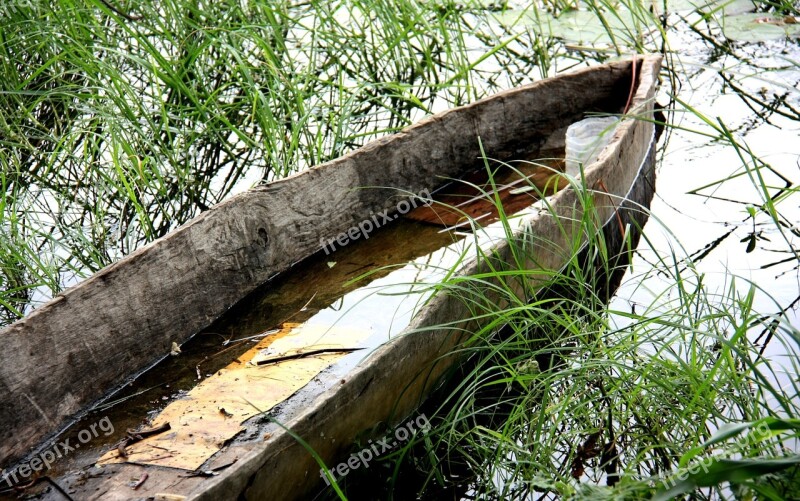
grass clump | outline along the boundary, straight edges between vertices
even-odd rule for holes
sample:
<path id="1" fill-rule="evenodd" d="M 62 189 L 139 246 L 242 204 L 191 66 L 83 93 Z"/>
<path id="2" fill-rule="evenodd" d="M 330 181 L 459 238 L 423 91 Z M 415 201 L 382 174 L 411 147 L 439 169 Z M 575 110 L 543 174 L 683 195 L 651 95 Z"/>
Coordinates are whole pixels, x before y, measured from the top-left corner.
<path id="1" fill-rule="evenodd" d="M 0 229 L 8 235 L 4 284 L 0 297 L 5 319 L 17 318 L 62 289 L 173 229 L 222 200 L 257 183 L 279 178 L 341 155 L 376 137 L 394 132 L 433 110 L 469 102 L 506 83 L 484 81 L 490 71 L 477 65 L 514 59 L 510 46 L 501 45 L 474 61 L 472 11 L 430 3 L 370 1 L 307 2 L 197 2 L 181 0 L 135 2 L 23 0 L 0 5 L 0 141 L 4 178 Z M 482 43 L 494 43 L 490 35 Z"/>
<path id="2" fill-rule="evenodd" d="M 676 253 L 658 253 L 659 264 L 629 277 L 624 284 L 648 295 L 652 301 L 624 310 L 607 305 L 636 246 L 637 223 L 631 223 L 623 239 L 608 237 L 619 230 L 619 221 L 611 219 L 602 232 L 587 192 L 582 192 L 583 217 L 567 251 L 573 257 L 564 268 L 551 274 L 530 268 L 537 247 L 548 244 L 532 234 L 515 239 L 506 259 L 479 253 L 485 271 L 467 277 L 454 274 L 438 287 L 440 292 L 458 297 L 471 309 L 473 329 L 459 353 L 464 363 L 455 369 L 445 387 L 418 411 L 428 417 L 433 429 L 385 457 L 375 472 L 345 478 L 340 486 L 345 496 L 361 500 L 365 492 L 389 499 L 425 496 L 479 499 L 667 499 L 690 492 L 697 499 L 728 499 L 732 492 L 741 497 L 766 494 L 769 499 L 789 499 L 797 489 L 800 455 L 793 453 L 800 429 L 800 387 L 792 374 L 797 374 L 800 334 L 783 313 L 766 316 L 756 310 L 754 298 L 767 293 L 755 284 L 731 275 L 721 290 L 709 285 L 690 259 Z M 644 237 L 649 250 L 655 247 Z"/>

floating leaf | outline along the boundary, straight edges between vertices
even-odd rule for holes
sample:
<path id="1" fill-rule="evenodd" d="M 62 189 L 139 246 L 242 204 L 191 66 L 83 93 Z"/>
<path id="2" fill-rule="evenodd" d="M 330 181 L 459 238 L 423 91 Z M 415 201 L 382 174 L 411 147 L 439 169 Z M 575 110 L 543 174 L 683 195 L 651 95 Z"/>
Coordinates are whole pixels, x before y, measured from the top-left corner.
<path id="1" fill-rule="evenodd" d="M 756 238 L 755 234 L 751 233 L 745 237 L 740 240 L 741 243 L 747 242 L 746 253 L 750 253 L 755 249 L 756 245 Z"/>
<path id="2" fill-rule="evenodd" d="M 721 23 L 724 35 L 731 40 L 745 42 L 758 42 L 781 39 L 787 37 L 793 37 L 800 36 L 800 26 L 792 16 L 785 17 L 766 15 L 762 13 L 746 13 L 744 14 L 723 16 Z"/>
<path id="3" fill-rule="evenodd" d="M 684 12 L 698 10 L 706 11 L 713 7 L 717 2 L 706 0 L 667 0 L 667 9 L 671 12 Z M 654 7 L 661 13 L 663 3 L 659 2 L 655 2 Z"/>
<path id="4" fill-rule="evenodd" d="M 754 11 L 756 7 L 752 0 L 727 0 L 729 1 L 716 2 L 717 5 L 721 5 L 722 14 L 728 16 L 733 16 Z"/>
<path id="5" fill-rule="evenodd" d="M 574 10 L 568 11 L 555 18 L 550 14 L 543 12 L 535 13 L 530 10 L 509 10 L 495 15 L 495 19 L 501 24 L 511 27 L 525 26 L 536 27 L 542 35 L 562 39 L 569 42 L 592 44 L 612 44 L 612 38 L 608 31 L 609 28 L 618 44 L 630 38 L 630 34 L 635 32 L 637 27 L 643 27 L 641 21 L 636 19 L 629 10 L 621 9 L 616 11 L 604 13 L 605 25 L 597 13 L 583 10 Z"/>
<path id="6" fill-rule="evenodd" d="M 492 15 L 501 25 L 509 27 L 520 26 L 529 26 L 538 25 L 539 22 L 531 10 L 520 10 L 511 9 Z M 541 17 L 549 16 L 542 11 Z"/>
<path id="7" fill-rule="evenodd" d="M 551 26 L 551 33 L 555 36 L 570 41 L 595 44 L 602 43 L 611 43 L 612 39 L 602 22 L 595 13 L 586 11 L 570 11 L 560 16 Z M 612 23 L 611 18 L 607 19 L 613 32 L 615 27 Z"/>

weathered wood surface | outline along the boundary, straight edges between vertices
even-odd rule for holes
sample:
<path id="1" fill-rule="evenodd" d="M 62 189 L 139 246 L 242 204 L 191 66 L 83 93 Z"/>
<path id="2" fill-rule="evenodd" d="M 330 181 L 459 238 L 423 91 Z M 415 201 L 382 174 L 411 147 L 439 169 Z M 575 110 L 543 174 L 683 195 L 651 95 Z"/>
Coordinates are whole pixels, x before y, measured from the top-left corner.
<path id="1" fill-rule="evenodd" d="M 396 206 L 398 189 L 416 192 L 436 186 L 442 177 L 454 177 L 479 157 L 478 136 L 492 156 L 513 158 L 522 150 L 539 147 L 553 127 L 562 127 L 589 111 L 608 108 L 607 99 L 626 99 L 631 62 L 617 62 L 521 87 L 460 108 L 437 114 L 392 136 L 373 141 L 357 151 L 294 176 L 241 194 L 200 215 L 179 229 L 111 265 L 0 332 L 3 349 L 0 361 L 0 388 L 4 404 L 0 410 L 0 467 L 26 454 L 44 438 L 68 423 L 76 413 L 170 351 L 172 341 L 180 344 L 268 278 L 320 248 L 320 239 L 333 237 L 374 214 Z"/>
<path id="2" fill-rule="evenodd" d="M 319 247 L 320 236 L 330 237 L 396 203 L 395 190 L 351 190 L 356 186 L 393 186 L 415 192 L 437 184 L 437 176 L 455 177 L 464 166 L 474 167 L 479 153 L 475 136 L 480 136 L 487 152 L 497 159 L 502 151 L 511 158 L 526 148 L 525 140 L 540 147 L 548 132 L 579 119 L 586 110 L 623 108 L 632 76 L 630 61 L 584 70 L 510 91 L 475 104 L 434 116 L 392 137 L 376 141 L 346 157 L 231 200 L 159 242 L 113 267 L 117 280 L 146 277 L 160 285 L 160 304 L 149 303 L 151 330 L 143 332 L 128 331 L 112 349 L 135 349 L 140 338 L 158 346 L 135 361 L 168 352 L 170 342 L 191 334 L 201 322 L 191 315 L 200 315 L 205 323 L 254 285 Z M 381 347 L 347 377 L 285 422 L 331 465 L 352 444 L 357 434 L 379 422 L 392 424 L 415 409 L 454 359 L 445 355 L 460 341 L 458 329 L 414 330 L 450 322 L 454 325 L 470 315 L 462 301 L 444 294 L 436 297 L 417 315 L 407 332 Z M 103 476 L 86 481 L 67 477 L 65 487 L 74 488 L 86 499 L 137 499 L 165 491 L 197 499 L 292 499 L 304 496 L 320 481 L 318 465 L 303 447 L 276 425 L 263 425 L 273 436 L 268 440 L 230 446 L 212 459 L 210 467 L 237 460 L 214 478 L 184 477 L 167 468 L 148 467 L 149 480 L 134 494 L 125 482 L 142 474 L 142 466 L 124 464 L 107 466 Z M 652 195 L 652 171 L 644 177 L 650 184 L 634 184 L 654 130 L 649 119 L 660 58 L 648 57 L 636 60 L 641 70 L 631 112 L 646 119 L 623 121 L 605 152 L 586 172 L 587 185 L 597 190 L 594 198 L 600 220 L 611 220 L 627 194 L 635 201 L 646 204 Z M 557 270 L 568 259 L 567 244 L 576 228 L 564 222 L 581 214 L 575 192 L 565 189 L 550 199 L 556 214 L 530 216 L 528 230 L 548 245 L 531 249 L 531 266 Z M 101 322 L 92 323 L 94 335 L 74 336 L 60 350 L 70 352 L 80 368 L 79 352 L 91 349 L 115 362 L 106 364 L 118 369 L 120 360 L 132 366 L 134 359 L 90 344 L 103 337 L 96 326 L 112 323 L 119 335 L 123 327 L 105 314 Z M 55 383 L 57 390 L 31 391 L 33 395 L 57 398 L 71 386 L 67 379 Z M 81 403 L 97 397 L 97 391 L 87 392 L 55 416 L 62 420 Z M 58 366 L 60 376 L 84 381 L 96 376 Z M 174 290 L 156 273 L 152 263 L 159 263 L 177 283 Z M 116 382 L 125 378 L 125 371 L 114 372 L 99 370 L 105 381 Z M 508 258 L 509 243 L 501 241 L 493 247 L 499 259 Z M 120 283 L 101 276 L 94 277 L 89 289 Z M 623 221 L 642 219 L 641 211 L 630 210 L 621 215 Z M 474 274 L 482 264 L 471 260 L 460 272 Z M 140 328 L 148 323 L 132 310 L 128 318 Z M 29 446 L 38 433 L 28 427 L 14 426 L 27 434 Z M 164 297 L 175 297 L 185 312 L 168 305 Z M 200 307 L 177 296 L 179 290 L 201 303 Z M 20 447 L 3 449 L 6 454 L 25 452 Z M 3 424 L 12 422 L 15 412 L 3 416 Z M 177 269 L 193 278 L 174 278 Z M 31 388 L 20 381 L 10 388 Z M 168 251 L 177 241 L 181 250 Z M 167 265 L 173 258 L 184 265 Z M 24 398 L 14 397 L 19 405 L 26 404 Z M 92 358 L 91 367 L 104 359 Z M 152 316 L 155 310 L 168 319 Z M 1 382 L 10 376 L 3 371 Z"/>

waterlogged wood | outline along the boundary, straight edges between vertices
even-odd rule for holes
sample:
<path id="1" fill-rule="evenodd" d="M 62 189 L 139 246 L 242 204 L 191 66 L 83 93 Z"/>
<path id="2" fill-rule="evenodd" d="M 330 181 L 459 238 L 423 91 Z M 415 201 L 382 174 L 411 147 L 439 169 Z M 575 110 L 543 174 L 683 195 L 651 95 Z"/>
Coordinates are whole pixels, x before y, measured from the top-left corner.
<path id="1" fill-rule="evenodd" d="M 285 324 L 280 331 L 266 337 L 223 369 L 204 379 L 184 395 L 167 405 L 150 424 L 152 428 L 170 428 L 167 432 L 148 437 L 130 446 L 108 451 L 97 464 L 127 462 L 196 470 L 244 428 L 240 424 L 259 413 L 268 411 L 288 398 L 347 352 L 357 349 L 369 334 L 368 330 L 293 324 Z M 281 363 L 261 364 L 261 362 L 282 359 Z M 264 355 L 267 350 L 273 355 Z M 313 354 L 306 357 L 301 354 Z"/>
<path id="2" fill-rule="evenodd" d="M 0 333 L 5 347 L 0 371 L 0 386 L 6 403 L 0 411 L 0 465 L 22 456 L 45 437 L 67 423 L 77 412 L 137 371 L 170 352 L 173 341 L 180 344 L 269 277 L 319 249 L 321 240 L 335 237 L 377 213 L 393 210 L 406 192 L 420 193 L 481 164 L 478 136 L 490 158 L 523 158 L 540 149 L 552 132 L 582 118 L 586 112 L 622 110 L 627 99 L 633 74 L 630 60 L 583 70 L 514 89 L 466 106 L 435 115 L 395 135 L 372 142 L 349 155 L 234 198 L 210 210 L 174 232 L 105 269 Z M 418 314 L 405 334 L 378 349 L 345 380 L 320 396 L 285 424 L 308 442 L 329 464 L 352 444 L 358 433 L 380 422 L 391 423 L 412 412 L 455 358 L 445 355 L 460 339 L 459 329 L 416 330 L 451 321 L 455 326 L 470 313 L 461 301 L 445 294 L 437 296 Z M 223 466 L 215 477 L 181 476 L 170 468 L 146 467 L 148 478 L 136 492 L 126 485 L 130 478 L 141 478 L 144 467 L 130 464 L 109 465 L 99 476 L 66 480 L 81 499 L 131 499 L 166 493 L 197 499 L 285 499 L 301 497 L 319 481 L 319 468 L 306 450 L 281 428 L 271 425 L 269 439 L 229 445 L 207 464 L 208 469 Z M 652 98 L 660 61 L 659 57 L 638 58 L 639 84 L 630 110 L 646 120 L 627 120 L 619 126 L 609 147 L 586 172 L 587 185 L 598 191 L 595 198 L 600 220 L 609 220 L 632 185 L 652 134 Z M 528 233 L 535 236 L 531 265 L 556 270 L 568 259 L 576 228 L 569 221 L 582 211 L 572 190 L 564 190 L 551 198 L 554 214 L 526 214 Z M 508 258 L 509 245 L 500 241 L 494 248 L 498 259 Z M 460 273 L 475 273 L 483 265 L 470 261 Z"/>
<path id="3" fill-rule="evenodd" d="M 224 312 L 241 297 L 272 276 L 319 249 L 321 238 L 332 238 L 378 213 L 395 208 L 403 193 L 417 193 L 440 184 L 442 177 L 456 177 L 467 168 L 475 166 L 480 153 L 477 137 L 494 158 L 514 158 L 540 146 L 552 131 L 576 120 L 587 111 L 609 109 L 608 100 L 624 101 L 630 81 L 630 62 L 621 62 L 574 73 L 504 92 L 470 105 L 438 114 L 391 136 L 373 141 L 353 153 L 291 177 L 241 194 L 200 215 L 179 229 L 111 265 L 0 332 L 4 348 L 0 361 L 0 386 L 5 402 L 0 411 L 0 467 L 26 454 L 45 437 L 68 423 L 81 409 L 104 396 L 111 387 L 124 384 L 127 378 L 169 353 L 173 342 L 180 344 Z"/>
<path id="4" fill-rule="evenodd" d="M 294 433 L 302 437 L 329 465 L 335 465 L 360 432 L 379 422 L 396 423 L 415 409 L 456 359 L 448 353 L 462 341 L 463 332 L 474 332 L 476 325 L 459 321 L 470 316 L 470 309 L 460 298 L 441 293 L 417 315 L 405 334 L 384 345 L 356 370 L 342 387 L 329 391 L 288 425 Z M 637 89 L 630 113 L 644 120 L 626 120 L 618 127 L 610 144 L 585 173 L 586 184 L 594 190 L 593 199 L 598 220 L 608 222 L 605 231 L 609 245 L 616 245 L 618 251 L 624 239 L 618 228 L 629 223 L 641 225 L 647 216 L 641 207 L 649 204 L 654 188 L 652 164 L 645 161 L 654 132 L 652 120 L 653 99 L 660 62 L 659 57 L 648 57 L 643 60 Z M 190 491 L 190 499 L 213 500 L 232 492 L 242 492 L 245 499 L 261 499 L 265 496 L 277 499 L 298 499 L 309 493 L 318 480 L 319 468 L 313 458 L 289 434 L 277 430 L 271 441 L 241 457 L 235 471 L 216 478 Z M 546 245 L 529 247 L 529 266 L 557 271 L 569 259 L 577 226 L 567 222 L 581 219 L 582 209 L 575 191 L 563 190 L 550 199 L 552 211 L 529 216 L 525 230 L 519 230 L 518 238 L 525 239 L 524 234 L 536 236 L 536 241 Z M 511 262 L 511 243 L 501 240 L 492 249 L 498 262 Z M 471 261 L 460 272 L 463 276 L 485 271 L 485 263 Z M 505 299 L 491 296 L 488 286 L 481 292 L 502 307 Z M 429 329 L 438 325 L 451 325 L 446 329 Z"/>

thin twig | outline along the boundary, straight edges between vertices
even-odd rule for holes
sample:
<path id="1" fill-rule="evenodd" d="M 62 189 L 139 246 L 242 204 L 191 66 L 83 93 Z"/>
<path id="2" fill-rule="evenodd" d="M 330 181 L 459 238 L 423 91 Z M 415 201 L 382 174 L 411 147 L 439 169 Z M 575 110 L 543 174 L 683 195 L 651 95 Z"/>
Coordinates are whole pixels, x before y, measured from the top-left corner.
<path id="1" fill-rule="evenodd" d="M 126 458 L 127 454 L 125 449 L 129 446 L 151 436 L 159 434 L 170 430 L 171 428 L 170 423 L 166 423 L 158 427 L 146 429 L 136 432 L 128 430 L 126 437 L 121 440 L 117 446 L 118 453 L 119 457 Z"/>
<path id="2" fill-rule="evenodd" d="M 146 480 L 147 480 L 149 475 L 145 472 L 144 472 L 141 477 L 135 484 L 131 486 L 133 490 L 136 490 L 143 485 Z"/>
<path id="3" fill-rule="evenodd" d="M 132 22 L 136 22 L 142 20 L 144 16 L 140 15 L 136 16 L 123 12 L 118 8 L 112 4 L 107 0 L 99 0 L 102 4 L 115 13 L 121 16 L 127 20 Z"/>
<path id="4" fill-rule="evenodd" d="M 57 483 L 49 476 L 43 476 L 39 480 L 43 480 L 48 482 L 51 486 L 69 501 L 74 501 L 74 499 Z"/>
<path id="5" fill-rule="evenodd" d="M 631 104 L 636 86 L 637 75 L 636 72 L 637 68 L 636 61 L 636 55 L 632 59 L 632 76 L 631 85 L 628 98 L 624 109 L 623 114 L 627 114 L 628 111 Z"/>
<path id="6" fill-rule="evenodd" d="M 366 348 L 325 348 L 289 355 L 287 355 L 259 361 L 254 364 L 259 366 L 269 364 L 279 363 L 284 361 L 304 358 L 316 355 L 328 353 L 347 353 L 365 349 Z"/>

